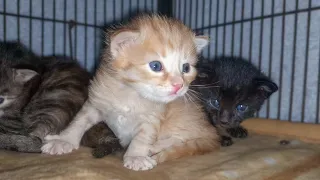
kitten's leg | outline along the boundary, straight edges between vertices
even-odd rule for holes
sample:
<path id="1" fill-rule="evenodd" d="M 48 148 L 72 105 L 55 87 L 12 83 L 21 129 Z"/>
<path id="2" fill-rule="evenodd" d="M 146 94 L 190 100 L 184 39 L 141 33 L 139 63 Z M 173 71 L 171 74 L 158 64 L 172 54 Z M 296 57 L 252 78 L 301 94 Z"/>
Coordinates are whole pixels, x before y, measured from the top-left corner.
<path id="1" fill-rule="evenodd" d="M 139 170 L 145 170 L 152 169 L 155 165 L 156 167 L 157 162 L 149 156 L 152 148 L 152 146 L 156 140 L 157 136 L 157 133 L 160 126 L 160 121 L 155 119 L 154 118 L 153 122 L 147 122 L 140 125 L 136 131 L 137 132 L 133 139 L 132 140 L 124 156 L 124 166 L 130 169 L 138 171 Z"/>
<path id="2" fill-rule="evenodd" d="M 102 122 L 100 122 L 91 128 L 86 132 L 82 138 L 81 143 L 81 145 L 93 148 L 92 153 L 92 155 L 96 158 L 101 158 L 111 153 L 122 150 L 123 148 L 120 143 L 118 138 L 116 137 L 112 131 L 107 125 L 106 123 Z"/>
<path id="3" fill-rule="evenodd" d="M 220 136 L 220 142 L 221 146 L 225 147 L 226 146 L 231 146 L 233 143 L 232 139 L 229 135 L 225 128 L 222 127 L 218 125 L 217 124 L 216 128 L 218 132 L 218 133 Z"/>
<path id="4" fill-rule="evenodd" d="M 102 116 L 100 112 L 88 102 L 86 102 L 82 108 L 78 113 L 75 118 L 66 129 L 62 131 L 59 135 L 47 135 L 45 138 L 46 142 L 42 147 L 41 149 L 43 153 L 54 155 L 55 154 L 59 154 L 57 155 L 69 153 L 74 149 L 78 149 L 82 137 L 85 132 L 94 125 L 101 121 L 102 120 Z"/>
<path id="5" fill-rule="evenodd" d="M 1 134 L 0 137 L 0 149 L 4 149 L 8 150 L 15 151 L 30 153 L 40 153 L 41 151 L 41 147 L 42 143 L 40 139 L 39 138 L 22 135 L 12 134 Z"/>
<path id="6" fill-rule="evenodd" d="M 161 140 L 154 145 L 158 147 L 160 151 L 162 147 L 164 149 L 158 153 L 153 155 L 152 158 L 156 160 L 158 164 L 159 163 L 160 163 L 171 160 L 176 159 L 187 156 L 196 155 L 200 155 L 208 153 L 213 151 L 219 148 L 220 144 L 217 144 L 217 139 L 213 138 L 200 138 L 196 139 L 190 140 L 183 142 L 179 139 L 175 139 Z M 171 146 L 167 148 L 168 144 L 172 145 Z"/>
<path id="7" fill-rule="evenodd" d="M 97 147 L 92 150 L 92 155 L 96 158 L 101 158 L 112 153 L 122 150 L 123 148 L 119 142 L 119 140 L 117 139 L 113 139 L 112 141 L 106 142 L 107 143 L 97 145 Z"/>
<path id="8" fill-rule="evenodd" d="M 232 128 L 227 129 L 227 131 L 232 137 L 239 138 L 246 138 L 248 135 L 248 131 L 244 128 L 242 126 L 238 126 L 240 127 Z"/>

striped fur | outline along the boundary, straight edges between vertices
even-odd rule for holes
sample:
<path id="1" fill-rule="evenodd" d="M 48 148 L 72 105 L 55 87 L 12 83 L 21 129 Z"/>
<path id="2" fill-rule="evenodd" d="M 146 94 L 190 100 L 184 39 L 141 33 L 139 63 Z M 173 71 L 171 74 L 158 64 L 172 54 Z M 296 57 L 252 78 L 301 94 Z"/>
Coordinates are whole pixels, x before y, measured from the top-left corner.
<path id="1" fill-rule="evenodd" d="M 0 149 L 5 149 L 26 152 L 41 152 L 40 148 L 44 137 L 49 134 L 56 134 L 63 130 L 70 122 L 86 100 L 88 96 L 88 87 L 91 75 L 79 65 L 75 62 L 71 60 L 67 60 L 62 57 L 53 57 L 55 56 L 41 58 L 37 56 L 21 44 L 14 42 L 8 42 L 6 43 L 0 42 L 0 84 L 0 98 L 5 97 L 11 97 L 11 101 L 0 102 Z M 107 126 L 103 124 L 98 124 L 90 129 L 85 135 L 82 144 L 91 147 L 96 148 L 93 152 L 93 156 L 103 156 L 120 148 L 118 140 Z M 34 73 L 32 78 L 25 82 L 21 83 L 16 83 L 15 77 L 17 70 L 27 69 Z"/>

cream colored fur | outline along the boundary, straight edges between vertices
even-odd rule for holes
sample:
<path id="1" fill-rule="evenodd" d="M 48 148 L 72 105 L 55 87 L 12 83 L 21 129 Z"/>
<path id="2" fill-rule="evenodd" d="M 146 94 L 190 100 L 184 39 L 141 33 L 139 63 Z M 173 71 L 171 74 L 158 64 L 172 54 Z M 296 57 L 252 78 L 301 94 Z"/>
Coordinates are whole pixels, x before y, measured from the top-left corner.
<path id="1" fill-rule="evenodd" d="M 197 62 L 197 55 L 208 42 L 207 38 L 194 35 L 191 30 L 178 21 L 154 15 L 152 16 L 142 16 L 133 20 L 132 22 L 109 33 L 110 40 L 99 68 L 90 86 L 89 99 L 67 129 L 57 135 L 46 137 L 47 142 L 42 148 L 43 153 L 54 154 L 62 154 L 69 153 L 74 149 L 78 149 L 81 137 L 93 125 L 101 121 L 106 122 L 120 140 L 123 147 L 128 147 L 124 157 L 124 167 L 135 170 L 146 170 L 151 169 L 158 163 L 189 155 L 203 154 L 215 150 L 218 146 L 218 137 L 215 130 L 205 118 L 204 114 L 195 101 L 191 102 L 184 97 L 196 75 L 195 66 Z M 152 71 L 149 66 L 149 62 L 159 60 L 163 66 L 163 70 L 159 72 Z M 182 68 L 184 63 L 190 63 L 190 72 L 183 72 Z M 176 93 L 173 87 L 177 82 L 183 86 Z"/>

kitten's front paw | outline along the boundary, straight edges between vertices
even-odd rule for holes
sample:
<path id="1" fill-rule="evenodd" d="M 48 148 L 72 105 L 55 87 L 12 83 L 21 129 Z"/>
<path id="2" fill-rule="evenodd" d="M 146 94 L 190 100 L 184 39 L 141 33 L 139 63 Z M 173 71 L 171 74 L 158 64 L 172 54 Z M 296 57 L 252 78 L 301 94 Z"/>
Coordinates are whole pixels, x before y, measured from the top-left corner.
<path id="1" fill-rule="evenodd" d="M 150 157 L 146 156 L 128 156 L 124 157 L 124 167 L 137 171 L 144 170 L 149 170 L 156 166 L 157 164 L 156 160 L 155 160 Z"/>
<path id="2" fill-rule="evenodd" d="M 231 128 L 227 129 L 227 131 L 232 137 L 237 138 L 246 138 L 248 135 L 248 133 L 246 129 L 240 126 L 240 127 L 235 128 Z"/>
<path id="3" fill-rule="evenodd" d="M 80 147 L 76 145 L 75 145 L 68 141 L 64 139 L 57 135 L 49 135 L 45 137 L 46 142 L 41 148 L 42 153 L 53 155 L 57 155 L 66 154 L 72 152 L 72 150 L 77 149 Z"/>
<path id="4" fill-rule="evenodd" d="M 221 136 L 221 141 L 220 139 L 221 146 L 226 147 L 227 146 L 231 146 L 233 143 L 232 138 L 227 136 Z"/>

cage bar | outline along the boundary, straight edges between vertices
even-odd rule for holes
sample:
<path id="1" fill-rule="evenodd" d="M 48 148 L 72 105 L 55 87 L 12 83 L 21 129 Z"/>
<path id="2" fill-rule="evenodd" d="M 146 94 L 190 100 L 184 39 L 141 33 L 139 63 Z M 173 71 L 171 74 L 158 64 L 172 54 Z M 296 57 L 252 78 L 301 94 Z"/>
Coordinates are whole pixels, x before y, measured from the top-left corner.
<path id="1" fill-rule="evenodd" d="M 197 33 L 212 35 L 208 51 L 201 54 L 207 60 L 219 55 L 234 56 L 241 56 L 254 63 L 260 70 L 265 71 L 267 75 L 277 82 L 279 89 L 277 98 L 266 103 L 265 113 L 257 113 L 257 117 L 273 117 L 283 120 L 319 123 L 320 109 L 320 72 L 317 72 L 318 76 L 318 84 L 310 88 L 306 82 L 312 78 L 307 72 L 316 68 L 320 71 L 320 62 L 319 67 L 308 67 L 314 62 L 314 52 L 319 51 L 320 60 L 320 44 L 315 48 L 313 43 L 315 36 L 311 36 L 314 30 L 311 20 L 320 10 L 319 0 L 300 1 L 296 0 L 291 4 L 287 0 L 282 0 L 282 5 L 278 7 L 280 1 L 219 0 L 123 0 L 119 1 L 113 0 L 76 0 L 70 5 L 67 0 L 56 1 L 52 0 L 53 6 L 47 11 L 44 0 L 35 3 L 31 0 L 27 1 L 16 0 L 16 5 L 6 0 L 1 0 L 1 8 L 0 12 L 2 23 L 0 34 L 1 41 L 17 40 L 22 41 L 28 46 L 42 56 L 61 53 L 65 56 L 69 56 L 85 63 L 81 65 L 91 69 L 91 65 L 94 64 L 94 70 L 97 66 L 99 57 L 99 48 L 101 38 L 97 38 L 99 33 L 105 25 L 116 23 L 138 12 L 155 12 L 180 19 L 189 26 Z M 317 91 L 315 99 L 312 99 L 312 103 L 316 100 L 316 112 L 312 106 L 312 115 L 307 114 L 310 105 L 308 96 L 309 88 L 313 91 Z M 306 26 L 299 23 L 302 14 L 306 14 Z M 306 33 L 306 37 L 301 46 L 299 33 Z M 67 13 L 69 9 L 74 9 L 74 16 L 70 19 Z M 52 30 L 47 31 L 47 24 L 52 25 Z M 290 68 L 291 78 L 284 68 Z M 89 4 L 93 2 L 93 9 L 86 8 Z M 285 59 L 288 53 L 293 57 L 289 60 Z M 298 86 L 302 88 L 302 92 L 293 89 Z M 280 68 L 278 72 L 272 72 L 274 67 Z M 295 77 L 296 72 L 302 73 L 301 77 Z M 288 39 L 293 42 L 291 46 L 287 44 Z M 293 34 L 284 34 L 291 29 Z M 34 31 L 40 32 L 39 36 L 35 36 Z M 296 108 L 295 104 L 301 105 L 301 109 Z M 302 62 L 302 70 L 297 64 Z M 99 9 L 99 3 L 105 7 Z M 90 44 L 94 37 L 94 46 Z M 279 40 L 279 50 L 273 46 L 278 45 Z M 288 107 L 287 111 L 283 111 L 283 107 Z M 271 14 L 267 8 L 271 6 Z M 45 49 L 49 42 L 49 50 Z M 296 110 L 301 112 L 298 117 Z M 286 22 L 291 17 L 293 21 Z M 248 23 L 249 32 L 245 32 L 247 28 Z M 59 48 L 61 41 L 63 41 L 63 45 Z M 40 12 L 33 9 L 40 8 Z M 266 34 L 270 30 L 270 37 Z M 11 38 L 16 34 L 16 39 Z M 283 90 L 290 87 L 289 91 Z M 272 24 L 266 24 L 270 20 Z M 231 33 L 229 38 L 229 26 Z M 28 30 L 22 32 L 22 28 Z M 41 43 L 40 46 L 34 43 Z M 305 51 L 299 48 L 304 47 Z M 299 8 L 299 4 L 304 5 Z M 270 39 L 270 44 L 266 42 Z M 249 51 L 249 54 L 243 53 Z M 13 27 L 10 23 L 14 23 Z"/>

